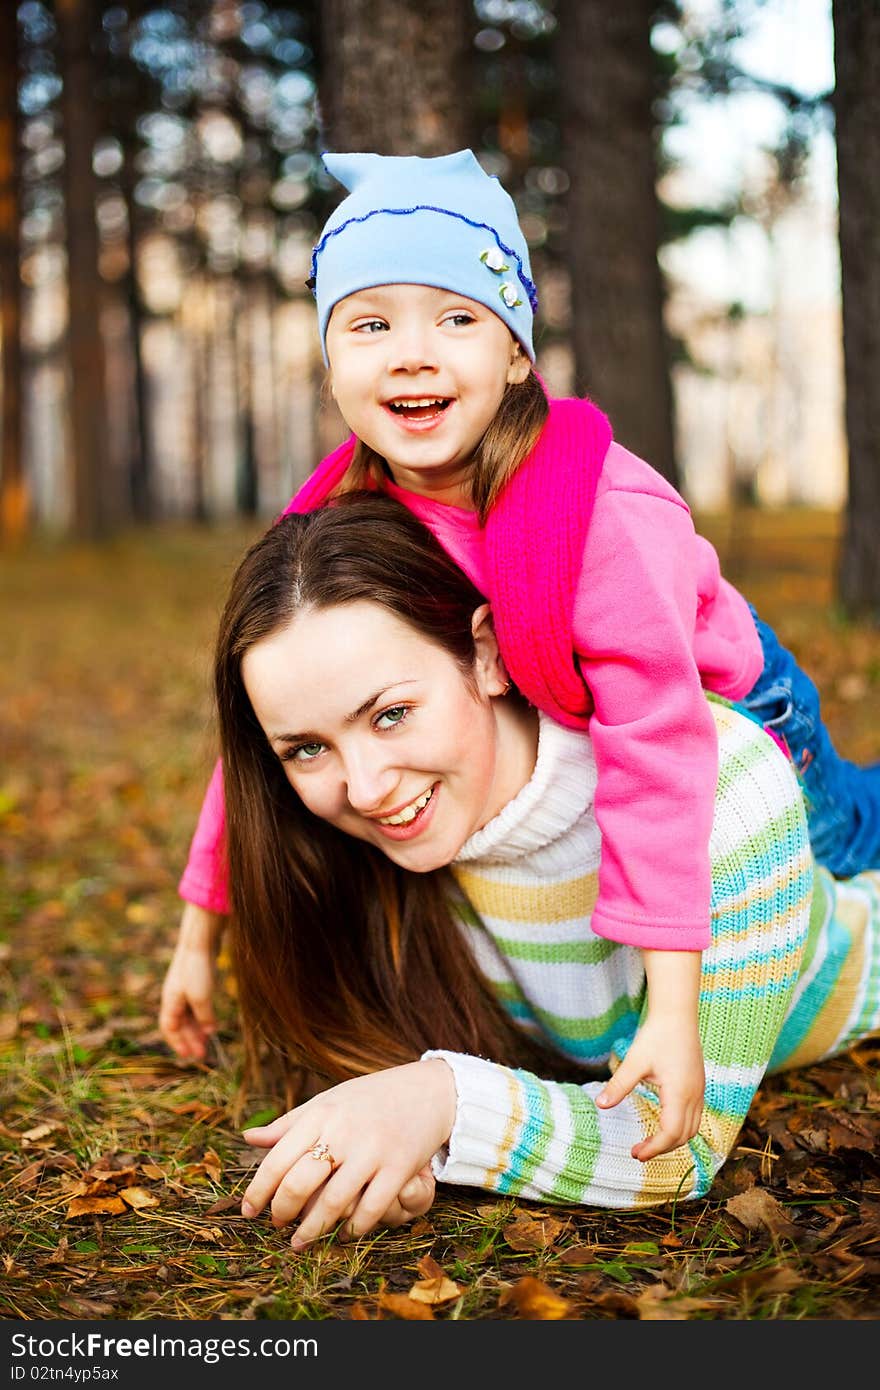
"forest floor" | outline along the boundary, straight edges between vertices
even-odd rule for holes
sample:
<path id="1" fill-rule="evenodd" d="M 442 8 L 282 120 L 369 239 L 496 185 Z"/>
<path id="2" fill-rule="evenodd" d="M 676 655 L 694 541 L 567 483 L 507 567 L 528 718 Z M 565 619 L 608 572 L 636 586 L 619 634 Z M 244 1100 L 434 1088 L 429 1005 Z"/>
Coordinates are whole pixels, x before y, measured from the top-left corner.
<path id="1" fill-rule="evenodd" d="M 551 1206 L 446 1187 L 425 1219 L 342 1246 L 330 1238 L 295 1256 L 286 1231 L 240 1217 L 237 1207 L 255 1159 L 239 1133 L 245 1122 L 277 1113 L 278 1096 L 241 1094 L 233 983 L 224 970 L 223 1032 L 211 1065 L 180 1065 L 163 1044 L 156 1026 L 159 989 L 180 914 L 176 886 L 214 753 L 209 696 L 210 650 L 226 584 L 256 527 L 202 531 L 182 527 L 132 533 L 101 547 L 40 543 L 0 558 L 0 1146 L 0 1319 L 24 1319 L 875 1319 L 880 1317 L 880 1039 L 823 1065 L 766 1079 L 732 1155 L 707 1199 L 629 1213 Z M 727 572 L 797 654 L 822 689 L 826 718 L 840 751 L 858 761 L 880 757 L 880 629 L 845 620 L 832 601 L 839 520 L 831 514 L 796 511 L 703 521 Z"/>

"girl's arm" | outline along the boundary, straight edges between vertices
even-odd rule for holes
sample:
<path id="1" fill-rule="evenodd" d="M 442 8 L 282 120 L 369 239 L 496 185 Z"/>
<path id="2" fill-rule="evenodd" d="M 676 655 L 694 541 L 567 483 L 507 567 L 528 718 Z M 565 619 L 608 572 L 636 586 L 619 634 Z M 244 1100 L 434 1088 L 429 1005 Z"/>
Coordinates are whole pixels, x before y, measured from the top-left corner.
<path id="1" fill-rule="evenodd" d="M 218 758 L 204 797 L 197 825 L 192 839 L 187 863 L 178 888 L 181 897 L 210 913 L 221 915 L 228 914 L 230 908 L 225 850 L 225 811 L 223 789 L 222 763 Z"/>
<path id="2" fill-rule="evenodd" d="M 162 985 L 159 1026 L 165 1040 L 180 1057 L 187 1060 L 205 1060 L 209 1038 L 216 1032 L 217 1025 L 213 1003 L 215 963 L 220 937 L 225 918 L 191 903 L 186 903 L 182 914 L 176 946 Z"/>
<path id="3" fill-rule="evenodd" d="M 623 1060 L 595 1101 L 604 1110 L 619 1104 L 638 1083 L 648 1083 L 660 1100 L 659 1127 L 650 1137 L 634 1144 L 631 1155 L 642 1162 L 673 1150 L 692 1139 L 698 1133 L 704 1098 L 705 1072 L 698 1023 L 701 959 L 699 952 L 643 951 L 647 984 L 646 1014 Z"/>

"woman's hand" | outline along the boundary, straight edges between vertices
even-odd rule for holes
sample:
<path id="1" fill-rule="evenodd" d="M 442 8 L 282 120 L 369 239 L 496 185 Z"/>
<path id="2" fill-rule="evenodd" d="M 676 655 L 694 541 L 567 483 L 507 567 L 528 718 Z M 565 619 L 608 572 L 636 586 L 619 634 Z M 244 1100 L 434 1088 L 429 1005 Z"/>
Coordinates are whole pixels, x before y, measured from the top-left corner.
<path id="1" fill-rule="evenodd" d="M 159 1019 L 159 1027 L 165 1041 L 184 1060 L 204 1060 L 209 1039 L 218 1029 L 213 1004 L 216 953 L 224 917 L 187 902 L 182 914 L 177 943 L 162 985 Z"/>
<path id="2" fill-rule="evenodd" d="M 617 1104 L 640 1082 L 647 1082 L 658 1092 L 661 1107 L 659 1128 L 653 1135 L 633 1145 L 631 1156 L 643 1162 L 687 1143 L 698 1131 L 704 1105 L 705 1087 L 705 1067 L 698 1027 L 698 1007 L 701 955 L 694 952 L 644 951 L 649 994 L 647 1015 L 622 1061 L 595 1101 L 603 1110 Z"/>
<path id="3" fill-rule="evenodd" d="M 427 1210 L 433 1200 L 433 1178 L 427 1170 L 432 1155 L 448 1140 L 454 1123 L 456 1095 L 453 1073 L 442 1059 L 432 1058 L 346 1081 L 314 1097 L 267 1125 L 244 1131 L 246 1142 L 269 1150 L 244 1193 L 242 1215 L 253 1218 L 270 1203 L 273 1225 L 280 1227 L 298 1218 L 301 1222 L 290 1244 L 298 1250 L 345 1220 L 347 1235 L 360 1236 L 380 1224 L 398 1225 Z M 317 1144 L 325 1144 L 334 1162 L 310 1153 Z"/>

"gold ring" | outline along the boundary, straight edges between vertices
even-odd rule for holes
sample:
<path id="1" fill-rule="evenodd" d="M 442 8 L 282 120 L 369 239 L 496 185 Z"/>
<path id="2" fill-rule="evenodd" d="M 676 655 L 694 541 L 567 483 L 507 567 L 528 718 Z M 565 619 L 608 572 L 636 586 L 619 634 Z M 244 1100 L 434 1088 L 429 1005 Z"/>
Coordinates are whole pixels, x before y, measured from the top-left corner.
<path id="1" fill-rule="evenodd" d="M 312 1146 L 307 1155 L 315 1159 L 328 1161 L 332 1170 L 336 1169 L 337 1164 L 327 1144 L 321 1141 Z"/>

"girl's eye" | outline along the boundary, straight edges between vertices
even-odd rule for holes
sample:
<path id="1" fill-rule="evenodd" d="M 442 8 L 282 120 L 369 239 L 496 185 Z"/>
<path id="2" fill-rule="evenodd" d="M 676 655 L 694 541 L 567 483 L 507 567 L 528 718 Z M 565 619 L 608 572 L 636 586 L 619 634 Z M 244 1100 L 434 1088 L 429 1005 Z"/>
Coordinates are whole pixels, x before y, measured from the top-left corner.
<path id="1" fill-rule="evenodd" d="M 450 315 L 447 321 L 457 326 L 466 326 L 476 322 L 472 314 L 462 311 Z"/>
<path id="2" fill-rule="evenodd" d="M 364 333 L 371 336 L 374 332 L 386 330 L 388 326 L 383 320 L 376 319 L 361 322 L 355 325 L 354 331 L 358 333 Z"/>
<path id="3" fill-rule="evenodd" d="M 409 711 L 407 706 L 400 705 L 390 708 L 382 712 L 377 718 L 375 722 L 375 726 L 380 729 L 387 729 L 400 724 L 405 720 Z"/>
<path id="4" fill-rule="evenodd" d="M 301 763 L 313 760 L 323 751 L 324 745 L 319 742 L 311 742 L 287 748 L 281 756 L 281 762 L 297 762 Z"/>

